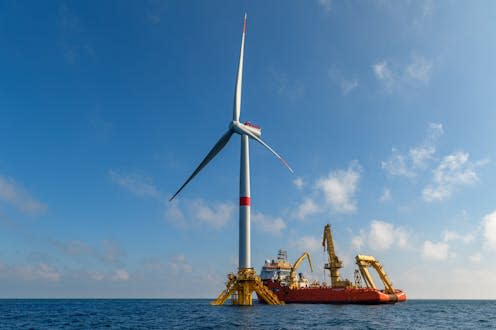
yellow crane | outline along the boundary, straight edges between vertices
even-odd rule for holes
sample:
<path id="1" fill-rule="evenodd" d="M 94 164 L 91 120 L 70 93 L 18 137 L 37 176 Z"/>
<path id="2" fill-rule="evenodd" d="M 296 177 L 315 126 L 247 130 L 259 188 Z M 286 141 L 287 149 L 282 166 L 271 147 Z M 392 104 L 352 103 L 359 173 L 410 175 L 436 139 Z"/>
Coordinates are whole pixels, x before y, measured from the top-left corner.
<path id="1" fill-rule="evenodd" d="M 306 257 L 310 266 L 311 271 L 313 272 L 313 269 L 310 254 L 309 256 L 308 252 L 304 252 L 296 261 L 292 267 L 290 273 L 290 282 L 289 286 L 292 290 L 298 287 L 298 283 L 296 273 L 297 270 L 305 258 Z"/>
<path id="2" fill-rule="evenodd" d="M 335 252 L 334 244 L 332 234 L 331 228 L 330 224 L 326 224 L 324 228 L 322 244 L 324 251 L 327 245 L 328 259 L 328 263 L 325 264 L 324 268 L 330 270 L 331 284 L 332 288 L 340 288 L 351 287 L 352 285 L 349 280 L 340 278 L 339 269 L 343 267 L 342 261 L 338 257 Z"/>
<path id="3" fill-rule="evenodd" d="M 374 282 L 368 270 L 369 267 L 373 267 L 375 269 L 384 285 L 384 292 L 388 294 L 394 294 L 395 290 L 390 280 L 379 261 L 372 256 L 361 255 L 357 255 L 355 259 L 356 259 L 356 263 L 363 278 L 367 287 L 377 289 L 377 287 Z"/>

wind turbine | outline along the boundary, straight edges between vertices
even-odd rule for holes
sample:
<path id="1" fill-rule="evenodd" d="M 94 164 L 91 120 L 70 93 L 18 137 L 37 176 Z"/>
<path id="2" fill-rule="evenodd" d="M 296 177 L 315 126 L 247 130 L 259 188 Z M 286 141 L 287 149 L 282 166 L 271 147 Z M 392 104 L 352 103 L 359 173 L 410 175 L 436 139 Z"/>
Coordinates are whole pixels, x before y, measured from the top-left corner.
<path id="1" fill-rule="evenodd" d="M 239 268 L 237 276 L 233 274 L 228 275 L 229 280 L 226 288 L 213 303 L 215 305 L 223 304 L 227 298 L 237 292 L 237 300 L 233 302 L 239 305 L 251 305 L 253 290 L 263 297 L 267 302 L 276 304 L 280 303 L 276 296 L 262 284 L 251 265 L 250 222 L 250 174 L 249 151 L 249 140 L 252 139 L 256 141 L 266 148 L 286 166 L 292 173 L 293 171 L 287 163 L 277 152 L 261 139 L 261 128 L 249 122 L 240 123 L 243 65 L 244 49 L 246 30 L 246 12 L 244 18 L 241 46 L 235 89 L 232 120 L 229 124 L 228 129 L 221 137 L 189 177 L 170 199 L 171 202 L 183 189 L 225 146 L 233 135 L 237 134 L 241 136 L 240 181 L 239 210 Z"/>

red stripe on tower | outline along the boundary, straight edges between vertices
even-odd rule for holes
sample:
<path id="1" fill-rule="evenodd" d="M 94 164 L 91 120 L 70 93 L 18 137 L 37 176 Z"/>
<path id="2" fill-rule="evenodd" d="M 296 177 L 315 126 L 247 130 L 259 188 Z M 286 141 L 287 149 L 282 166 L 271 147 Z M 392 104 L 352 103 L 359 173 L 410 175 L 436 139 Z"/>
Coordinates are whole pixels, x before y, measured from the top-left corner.
<path id="1" fill-rule="evenodd" d="M 243 33 L 246 33 L 246 16 L 245 14 L 244 22 Z"/>
<path id="2" fill-rule="evenodd" d="M 240 197 L 240 206 L 250 206 L 250 197 Z"/>

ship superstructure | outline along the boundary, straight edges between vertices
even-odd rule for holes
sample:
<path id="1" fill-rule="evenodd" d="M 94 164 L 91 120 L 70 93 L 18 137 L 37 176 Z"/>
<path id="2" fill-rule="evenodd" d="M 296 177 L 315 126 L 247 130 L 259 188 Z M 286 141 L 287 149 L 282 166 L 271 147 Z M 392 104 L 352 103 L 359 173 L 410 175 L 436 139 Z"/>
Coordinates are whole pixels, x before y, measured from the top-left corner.
<path id="1" fill-rule="evenodd" d="M 289 283 L 290 279 L 290 275 L 292 266 L 287 259 L 287 251 L 279 249 L 277 259 L 267 260 L 266 259 L 260 275 L 260 276 L 263 281 L 268 280 L 278 281 L 282 283 Z"/>

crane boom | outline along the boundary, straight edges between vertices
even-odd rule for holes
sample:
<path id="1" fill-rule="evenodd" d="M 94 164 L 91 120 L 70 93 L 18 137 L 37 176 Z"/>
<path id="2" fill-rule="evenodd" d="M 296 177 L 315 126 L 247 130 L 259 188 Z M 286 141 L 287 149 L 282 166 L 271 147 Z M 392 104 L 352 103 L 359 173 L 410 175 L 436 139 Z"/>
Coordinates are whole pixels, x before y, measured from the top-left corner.
<path id="1" fill-rule="evenodd" d="M 356 259 L 356 263 L 359 268 L 361 274 L 368 288 L 378 289 L 377 288 L 368 270 L 368 267 L 372 267 L 375 269 L 384 285 L 384 292 L 390 294 L 394 294 L 395 290 L 390 280 L 379 261 L 372 256 L 361 255 L 357 255 L 355 259 Z"/>
<path id="2" fill-rule="evenodd" d="M 342 261 L 338 257 L 335 252 L 333 238 L 330 224 L 326 224 L 324 228 L 322 244 L 325 250 L 327 245 L 328 263 L 325 264 L 324 268 L 330 270 L 331 284 L 332 287 L 351 287 L 351 282 L 346 279 L 343 280 L 340 278 L 339 269 L 343 267 Z"/>
<path id="3" fill-rule="evenodd" d="M 311 271 L 313 272 L 312 261 L 311 263 L 311 258 L 308 252 L 304 252 L 296 261 L 292 267 L 290 273 L 290 288 L 293 289 L 297 287 L 296 271 L 299 267 L 303 261 L 305 257 L 308 259 L 308 263 L 309 263 Z"/>

